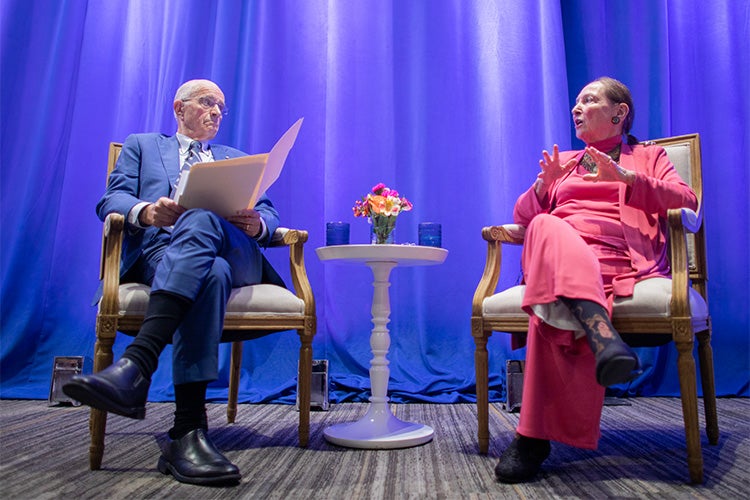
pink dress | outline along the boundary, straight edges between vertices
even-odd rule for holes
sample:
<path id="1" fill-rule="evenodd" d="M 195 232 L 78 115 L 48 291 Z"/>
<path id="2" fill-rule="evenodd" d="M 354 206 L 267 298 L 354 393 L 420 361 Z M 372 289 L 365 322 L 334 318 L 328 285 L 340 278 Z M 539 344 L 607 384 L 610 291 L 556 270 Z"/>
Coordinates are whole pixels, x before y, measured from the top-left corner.
<path id="1" fill-rule="evenodd" d="M 600 420 L 605 388 L 596 383 L 594 357 L 578 324 L 557 298 L 561 296 L 595 301 L 611 312 L 611 301 L 615 295 L 631 295 L 634 282 L 649 277 L 669 274 L 666 252 L 666 228 L 663 218 L 668 208 L 697 207 L 695 195 L 681 180 L 661 148 L 655 146 L 631 148 L 623 143 L 620 164 L 625 168 L 636 171 L 636 179 L 632 187 L 612 182 L 593 183 L 582 180 L 580 166 L 565 178 L 557 181 L 541 202 L 532 188 L 521 196 L 516 204 L 514 218 L 516 222 L 527 226 L 522 259 L 526 289 L 522 306 L 530 315 L 523 396 L 518 432 L 525 436 L 556 441 L 581 448 L 596 449 L 600 435 Z M 561 164 L 572 156 L 582 152 L 561 153 Z M 650 201 L 656 195 L 657 203 Z"/>

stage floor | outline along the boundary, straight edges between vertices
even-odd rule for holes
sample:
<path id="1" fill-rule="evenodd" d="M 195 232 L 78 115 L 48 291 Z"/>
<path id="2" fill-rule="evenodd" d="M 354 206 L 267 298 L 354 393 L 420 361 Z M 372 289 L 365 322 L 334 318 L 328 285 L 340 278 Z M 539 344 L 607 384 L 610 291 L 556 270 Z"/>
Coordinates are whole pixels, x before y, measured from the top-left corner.
<path id="1" fill-rule="evenodd" d="M 506 413 L 501 404 L 492 405 L 490 415 L 491 444 L 488 456 L 478 454 L 476 435 L 476 410 L 473 404 L 392 404 L 393 413 L 400 419 L 429 425 L 435 430 L 433 441 L 409 449 L 369 450 L 338 447 L 325 441 L 323 431 L 329 425 L 357 420 L 367 411 L 367 403 L 332 404 L 330 410 L 311 413 L 311 439 L 307 449 L 297 448 L 297 411 L 290 405 L 240 405 L 236 424 L 226 425 L 224 404 L 209 404 L 210 434 L 217 445 L 241 469 L 243 481 L 235 488 L 210 488 L 181 484 L 155 470 L 160 451 L 172 419 L 172 403 L 148 403 L 146 420 L 137 421 L 115 416 L 109 418 L 102 470 L 88 471 L 88 411 L 87 407 L 49 406 L 46 401 L 0 400 L 0 489 L 4 498 L 97 498 L 120 499 L 143 498 L 442 498 L 739 498 L 747 496 L 750 473 L 750 398 L 718 399 L 720 438 L 718 446 L 710 446 L 702 429 L 705 485 L 689 485 L 680 401 L 676 398 L 631 398 L 629 406 L 605 406 L 599 451 L 585 451 L 553 443 L 552 453 L 535 482 L 513 486 L 496 483 L 493 472 L 497 457 L 511 440 L 519 413 Z"/>

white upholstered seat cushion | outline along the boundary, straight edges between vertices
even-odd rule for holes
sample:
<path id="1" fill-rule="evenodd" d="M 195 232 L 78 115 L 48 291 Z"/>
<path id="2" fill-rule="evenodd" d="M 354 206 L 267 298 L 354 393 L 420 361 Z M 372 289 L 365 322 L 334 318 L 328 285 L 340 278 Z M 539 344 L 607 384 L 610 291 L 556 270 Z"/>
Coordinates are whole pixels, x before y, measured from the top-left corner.
<path id="1" fill-rule="evenodd" d="M 613 316 L 620 317 L 658 318 L 662 319 L 669 316 L 672 291 L 672 280 L 667 278 L 655 277 L 636 283 L 632 297 L 617 298 L 614 302 Z M 483 302 L 483 317 L 490 319 L 499 319 L 522 316 L 526 314 L 521 308 L 525 285 L 517 285 L 486 298 Z M 707 304 L 700 294 L 690 287 L 689 291 L 694 330 L 699 325 L 705 325 L 708 314 Z"/>
<path id="2" fill-rule="evenodd" d="M 246 317 L 253 314 L 295 316 L 304 316 L 304 302 L 289 290 L 279 286 L 268 284 L 259 284 L 238 288 L 234 288 L 231 293 L 226 312 L 226 316 L 239 315 Z M 126 283 L 119 286 L 119 298 L 120 314 L 145 314 L 147 307 L 150 287 L 136 283 Z"/>

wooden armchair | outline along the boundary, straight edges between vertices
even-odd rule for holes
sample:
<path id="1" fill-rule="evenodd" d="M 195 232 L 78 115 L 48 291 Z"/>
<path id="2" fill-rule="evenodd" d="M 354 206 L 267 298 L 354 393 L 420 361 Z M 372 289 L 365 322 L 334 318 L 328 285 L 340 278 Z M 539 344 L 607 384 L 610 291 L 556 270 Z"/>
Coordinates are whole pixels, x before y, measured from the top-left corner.
<path id="1" fill-rule="evenodd" d="M 306 231 L 283 228 L 278 228 L 273 236 L 271 246 L 285 246 L 289 248 L 291 273 L 295 294 L 284 288 L 269 284 L 262 284 L 237 288 L 232 291 L 225 314 L 222 342 L 232 342 L 227 417 L 228 423 L 233 423 L 236 415 L 243 341 L 261 337 L 270 333 L 296 329 L 301 341 L 299 357 L 299 446 L 306 446 L 309 438 L 310 396 L 312 369 L 312 342 L 316 329 L 316 314 L 314 298 L 305 268 L 303 246 L 309 237 Z M 100 277 L 103 282 L 103 295 L 99 305 L 96 321 L 96 340 L 94 358 L 94 373 L 103 369 L 113 363 L 112 347 L 118 331 L 132 335 L 139 331 L 147 305 L 150 287 L 135 283 L 120 283 L 120 265 L 124 216 L 117 214 L 109 214 L 104 224 Z M 103 458 L 107 413 L 92 408 L 90 418 L 90 430 L 91 440 L 89 461 L 91 470 L 99 469 Z M 122 144 L 110 143 L 107 177 L 115 166 Z"/>
<path id="2" fill-rule="evenodd" d="M 716 409 L 712 348 L 710 344 L 711 328 L 706 290 L 707 279 L 703 214 L 700 143 L 698 133 L 650 141 L 663 147 L 681 176 L 693 189 L 698 196 L 699 206 L 697 213 L 687 209 L 673 209 L 668 212 L 670 255 L 673 279 L 655 278 L 637 283 L 632 297 L 615 299 L 613 310 L 613 324 L 625 341 L 634 346 L 657 346 L 673 340 L 678 352 L 677 363 L 687 445 L 687 460 L 691 482 L 703 482 L 703 466 L 698 419 L 696 372 L 693 351 L 695 338 L 697 338 L 708 440 L 710 444 L 717 444 L 719 434 Z M 495 293 L 500 273 L 502 244 L 522 244 L 525 227 L 511 225 L 484 227 L 481 235 L 488 243 L 485 269 L 475 292 L 472 305 L 472 332 L 475 342 L 475 361 L 478 415 L 478 436 L 480 452 L 486 454 L 489 444 L 488 413 L 488 363 L 487 342 L 493 331 L 526 334 L 530 317 L 520 308 L 525 286 L 520 285 Z"/>

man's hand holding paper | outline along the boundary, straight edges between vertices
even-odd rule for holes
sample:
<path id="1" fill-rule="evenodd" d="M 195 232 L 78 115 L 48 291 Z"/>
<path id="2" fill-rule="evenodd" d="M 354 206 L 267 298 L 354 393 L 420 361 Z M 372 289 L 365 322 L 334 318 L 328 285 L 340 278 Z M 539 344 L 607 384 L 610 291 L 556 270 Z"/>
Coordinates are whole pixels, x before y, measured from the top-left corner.
<path id="1" fill-rule="evenodd" d="M 186 209 L 178 204 L 170 198 L 166 197 L 160 197 L 157 201 L 144 207 L 139 214 L 139 221 L 142 226 L 150 226 L 159 227 L 172 226 Z"/>
<path id="2" fill-rule="evenodd" d="M 260 213 L 253 209 L 245 209 L 237 212 L 236 214 L 228 216 L 226 219 L 244 232 L 249 236 L 255 238 L 261 234 L 262 229 Z"/>

